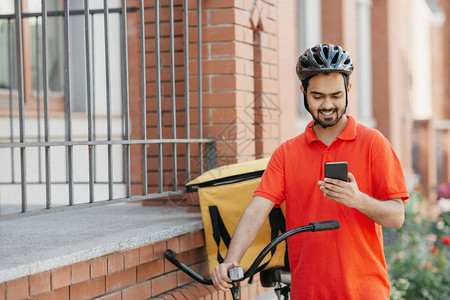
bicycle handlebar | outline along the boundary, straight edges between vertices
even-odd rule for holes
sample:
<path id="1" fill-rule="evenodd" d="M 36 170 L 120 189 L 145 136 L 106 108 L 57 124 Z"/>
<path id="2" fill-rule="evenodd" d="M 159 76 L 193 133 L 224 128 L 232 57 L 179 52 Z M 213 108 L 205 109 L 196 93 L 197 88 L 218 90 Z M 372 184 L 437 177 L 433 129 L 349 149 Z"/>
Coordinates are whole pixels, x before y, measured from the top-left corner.
<path id="1" fill-rule="evenodd" d="M 213 283 L 211 279 L 206 279 L 202 276 L 197 273 L 184 264 L 179 261 L 179 260 L 175 258 L 176 253 L 172 250 L 171 249 L 167 249 L 164 254 L 164 257 L 168 260 L 178 268 L 191 277 L 197 281 L 203 284 L 208 285 L 213 285 Z"/>
<path id="2" fill-rule="evenodd" d="M 242 278 L 237 279 L 232 281 L 241 281 L 252 276 L 261 263 L 265 257 L 272 249 L 274 247 L 284 240 L 293 235 L 297 234 L 301 232 L 305 232 L 309 231 L 314 232 L 330 230 L 335 230 L 340 228 L 340 222 L 333 220 L 327 221 L 313 222 L 308 225 L 294 228 L 284 233 L 273 240 L 261 251 L 253 263 L 247 271 Z M 178 268 L 188 275 L 192 278 L 201 283 L 207 285 L 213 285 L 212 279 L 207 279 L 197 273 L 181 262 L 175 258 L 176 253 L 172 249 L 167 249 L 163 256 L 167 259 Z"/>
<path id="3" fill-rule="evenodd" d="M 334 220 L 328 220 L 330 221 L 325 221 L 313 222 L 308 225 L 314 225 L 314 229 L 313 232 L 322 231 L 332 230 L 336 230 L 340 228 L 340 224 L 338 221 Z"/>

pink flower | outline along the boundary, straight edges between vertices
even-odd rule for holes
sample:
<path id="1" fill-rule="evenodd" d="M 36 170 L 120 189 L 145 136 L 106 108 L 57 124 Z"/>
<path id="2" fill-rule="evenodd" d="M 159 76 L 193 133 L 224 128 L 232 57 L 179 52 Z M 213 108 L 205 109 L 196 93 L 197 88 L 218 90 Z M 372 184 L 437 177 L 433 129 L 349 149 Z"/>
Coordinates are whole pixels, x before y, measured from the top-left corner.
<path id="1" fill-rule="evenodd" d="M 446 183 L 448 184 L 440 184 L 437 188 L 438 199 L 443 198 L 450 198 L 450 183 Z"/>
<path id="2" fill-rule="evenodd" d="M 428 234 L 425 236 L 427 240 L 428 240 L 432 243 L 436 242 L 437 238 L 438 237 L 434 234 L 430 233 L 431 234 Z"/>

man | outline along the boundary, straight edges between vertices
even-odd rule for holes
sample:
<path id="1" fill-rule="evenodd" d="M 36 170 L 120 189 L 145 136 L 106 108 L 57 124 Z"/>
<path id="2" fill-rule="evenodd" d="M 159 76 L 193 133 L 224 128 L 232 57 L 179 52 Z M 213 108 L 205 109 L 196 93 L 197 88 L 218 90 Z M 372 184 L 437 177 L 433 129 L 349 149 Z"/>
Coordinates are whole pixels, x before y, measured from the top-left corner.
<path id="1" fill-rule="evenodd" d="M 349 77 L 353 70 L 353 63 L 348 53 L 338 46 L 327 44 L 321 44 L 307 50 L 298 60 L 296 71 L 302 83 L 300 87 L 305 99 L 305 106 L 313 118 L 304 133 L 284 143 L 275 150 L 251 202 L 245 210 L 237 227 L 224 262 L 213 271 L 212 278 L 216 288 L 224 291 L 231 287 L 227 272 L 231 267 L 237 265 L 274 205 L 280 206 L 286 200 L 287 230 L 316 221 L 334 219 L 340 222 L 341 230 L 298 234 L 288 239 L 289 260 L 292 278 L 291 299 L 389 299 L 390 287 L 383 251 L 381 225 L 399 229 L 405 220 L 403 203 L 408 197 L 404 176 L 398 159 L 387 140 L 377 131 L 357 123 L 355 119 L 345 114 L 348 103 L 348 94 L 351 88 Z M 324 177 L 324 162 L 347 161 L 349 170 L 347 182 Z"/>

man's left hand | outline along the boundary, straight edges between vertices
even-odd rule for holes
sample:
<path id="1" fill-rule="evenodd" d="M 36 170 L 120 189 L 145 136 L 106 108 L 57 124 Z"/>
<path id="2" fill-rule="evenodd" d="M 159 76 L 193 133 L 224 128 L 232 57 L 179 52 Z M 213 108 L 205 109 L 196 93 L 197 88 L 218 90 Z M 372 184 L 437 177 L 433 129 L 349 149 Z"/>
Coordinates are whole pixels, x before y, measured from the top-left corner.
<path id="1" fill-rule="evenodd" d="M 320 190 L 323 192 L 325 197 L 340 203 L 348 207 L 357 208 L 359 200 L 361 196 L 361 193 L 359 189 L 354 176 L 352 173 L 348 173 L 348 183 L 341 180 L 329 178 L 325 178 L 324 181 L 319 181 Z"/>

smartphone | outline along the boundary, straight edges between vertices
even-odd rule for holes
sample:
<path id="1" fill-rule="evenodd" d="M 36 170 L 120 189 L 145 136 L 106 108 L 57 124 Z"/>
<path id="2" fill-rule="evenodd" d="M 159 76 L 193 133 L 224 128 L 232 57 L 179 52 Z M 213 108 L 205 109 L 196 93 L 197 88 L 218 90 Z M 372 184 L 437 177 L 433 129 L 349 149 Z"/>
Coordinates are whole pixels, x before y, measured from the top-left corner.
<path id="1" fill-rule="evenodd" d="M 329 178 L 338 179 L 344 181 L 348 181 L 348 166 L 347 162 L 343 161 L 345 162 L 329 162 L 325 163 L 324 167 L 325 173 L 325 177 Z"/>

